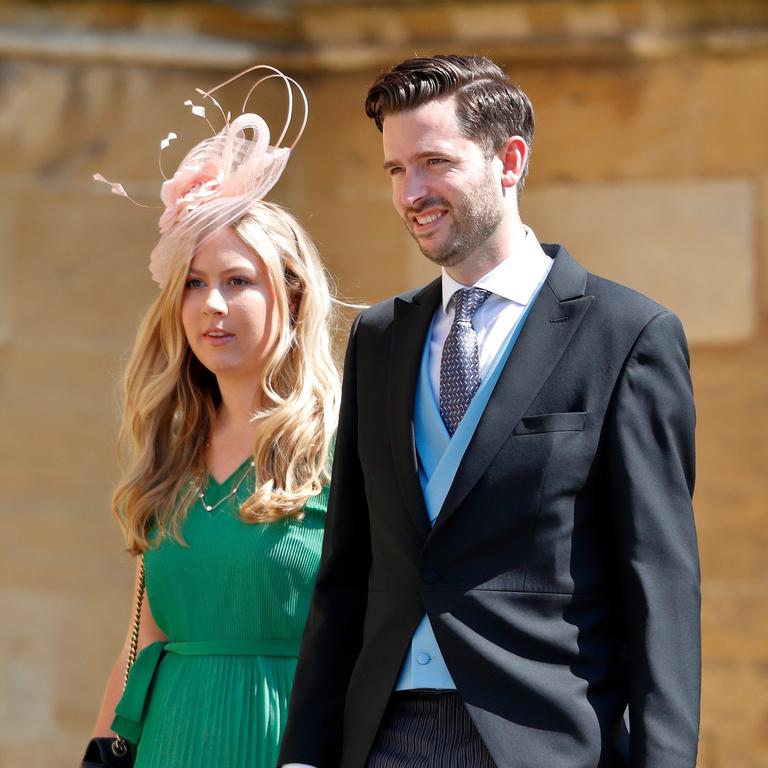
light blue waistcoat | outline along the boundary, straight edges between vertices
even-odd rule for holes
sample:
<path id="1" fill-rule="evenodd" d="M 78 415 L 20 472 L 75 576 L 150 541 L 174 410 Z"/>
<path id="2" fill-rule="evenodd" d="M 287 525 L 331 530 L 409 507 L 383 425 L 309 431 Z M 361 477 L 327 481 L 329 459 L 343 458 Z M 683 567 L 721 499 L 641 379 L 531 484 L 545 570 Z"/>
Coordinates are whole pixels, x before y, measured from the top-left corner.
<path id="1" fill-rule="evenodd" d="M 488 373 L 475 394 L 453 437 L 449 435 L 441 416 L 430 381 L 429 362 L 432 325 L 426 337 L 416 389 L 413 420 L 421 486 L 431 526 L 435 523 L 467 447 L 475 431 L 493 390 L 522 329 L 540 289 L 539 285 L 493 361 Z M 429 618 L 425 614 L 415 631 L 396 684 L 396 690 L 422 689 L 456 689 L 439 648 Z"/>

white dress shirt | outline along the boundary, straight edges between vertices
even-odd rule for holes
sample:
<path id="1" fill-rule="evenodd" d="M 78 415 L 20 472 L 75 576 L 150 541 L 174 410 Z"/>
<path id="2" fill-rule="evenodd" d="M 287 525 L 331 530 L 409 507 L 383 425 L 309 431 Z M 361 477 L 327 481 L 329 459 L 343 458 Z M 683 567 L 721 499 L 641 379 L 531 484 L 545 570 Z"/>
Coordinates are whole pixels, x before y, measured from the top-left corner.
<path id="1" fill-rule="evenodd" d="M 485 379 L 490 366 L 508 335 L 538 287 L 545 280 L 552 265 L 552 259 L 545 254 L 532 230 L 525 226 L 525 235 L 513 247 L 511 255 L 471 286 L 466 286 L 456 281 L 443 269 L 442 274 L 442 301 L 432 326 L 429 368 L 430 380 L 435 398 L 439 404 L 440 365 L 443 346 L 454 319 L 455 309 L 452 299 L 455 292 L 463 288 L 476 287 L 488 290 L 491 294 L 475 313 L 472 324 L 477 335 L 481 381 Z"/>
<path id="2" fill-rule="evenodd" d="M 430 344 L 430 382 L 437 402 L 439 402 L 439 377 L 442 348 L 453 321 L 455 310 L 452 298 L 455 291 L 469 287 L 480 287 L 492 293 L 476 312 L 472 323 L 478 338 L 480 377 L 482 381 L 502 345 L 537 289 L 546 278 L 553 262 L 544 252 L 532 230 L 525 226 L 525 236 L 512 246 L 510 256 L 485 275 L 472 286 L 466 286 L 454 281 L 443 268 L 442 275 L 442 300 L 433 323 Z M 283 764 L 282 768 L 316 768 L 310 765 L 298 763 Z"/>

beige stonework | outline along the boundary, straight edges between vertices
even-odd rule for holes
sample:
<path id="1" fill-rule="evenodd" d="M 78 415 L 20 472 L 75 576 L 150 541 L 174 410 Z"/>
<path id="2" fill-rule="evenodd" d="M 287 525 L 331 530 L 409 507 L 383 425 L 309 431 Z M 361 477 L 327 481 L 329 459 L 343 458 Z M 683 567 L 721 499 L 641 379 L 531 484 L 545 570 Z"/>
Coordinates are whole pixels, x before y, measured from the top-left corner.
<path id="1" fill-rule="evenodd" d="M 736 662 L 728 664 L 711 663 L 706 666 L 703 683 L 703 696 L 707 704 L 703 711 L 701 735 L 705 750 L 702 756 L 706 760 L 698 768 L 720 768 L 724 766 L 740 766 L 744 768 L 764 768 L 768 763 L 768 695 L 768 676 L 765 665 L 756 665 L 744 662 Z"/>
<path id="2" fill-rule="evenodd" d="M 768 175 L 761 175 L 757 183 L 758 187 L 758 192 L 756 216 L 757 230 L 756 251 L 758 255 L 756 262 L 756 273 L 757 277 L 756 290 L 761 317 L 765 326 L 768 327 L 768 278 Z"/>
<path id="3" fill-rule="evenodd" d="M 56 591 L 40 592 L 29 589 L 0 591 L 0 611 L 4 617 L 14 617 L 14 622 L 4 621 L 0 629 L 0 658 L 5 659 L 0 676 L 0 743 L 7 745 L 22 745 L 40 739 L 50 738 L 55 730 L 56 670 L 64 661 L 57 652 L 57 629 L 63 609 L 61 597 Z"/>
<path id="4" fill-rule="evenodd" d="M 525 193 L 522 202 L 523 219 L 533 226 L 540 240 L 563 242 L 574 257 L 595 273 L 633 287 L 676 312 L 682 320 L 690 343 L 723 343 L 748 340 L 755 333 L 757 318 L 755 287 L 755 187 L 750 181 L 669 181 L 616 182 L 539 185 Z"/>
<path id="5" fill-rule="evenodd" d="M 681 314 L 693 343 L 692 366 L 699 414 L 696 507 L 703 567 L 704 684 L 701 768 L 768 768 L 768 584 L 765 577 L 768 495 L 768 389 L 768 101 L 768 4 L 757 0 L 521 0 L 517 2 L 327 2 L 320 0 L 250 4 L 55 0 L 44 4 L 17 1 L 0 4 L 0 355 L 0 510 L 3 526 L 0 542 L 0 765 L 52 766 L 75 763 L 93 721 L 104 681 L 128 623 L 132 568 L 107 507 L 115 472 L 116 385 L 141 312 L 156 293 L 146 268 L 159 212 L 134 208 L 89 179 L 96 170 L 123 183 L 139 200 L 156 201 L 158 141 L 171 129 L 183 136 L 176 153 L 205 134 L 183 105 L 196 86 L 212 85 L 254 59 L 281 65 L 306 84 L 311 102 L 310 126 L 272 197 L 295 211 L 318 242 L 344 297 L 372 302 L 433 278 L 436 270 L 421 256 L 392 209 L 378 132 L 362 113 L 363 96 L 375 72 L 407 55 L 445 50 L 487 53 L 503 63 L 534 100 L 538 127 L 523 213 L 543 240 L 560 240 L 590 268 L 643 290 Z M 276 116 L 283 101 L 277 89 L 260 94 L 259 109 Z M 239 84 L 225 98 L 237 105 L 244 91 Z"/>

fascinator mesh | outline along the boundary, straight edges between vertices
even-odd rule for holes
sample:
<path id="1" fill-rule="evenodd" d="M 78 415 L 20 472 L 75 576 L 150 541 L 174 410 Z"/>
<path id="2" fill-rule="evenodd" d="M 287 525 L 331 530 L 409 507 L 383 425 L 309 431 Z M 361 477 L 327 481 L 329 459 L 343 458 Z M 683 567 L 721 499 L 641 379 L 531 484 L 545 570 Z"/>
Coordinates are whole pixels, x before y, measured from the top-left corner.
<path id="1" fill-rule="evenodd" d="M 224 127 L 217 132 L 212 128 L 214 135 L 200 142 L 187 153 L 172 178 L 166 179 L 161 188 L 161 200 L 165 208 L 159 220 L 160 239 L 150 255 L 150 271 L 154 280 L 164 287 L 179 259 L 191 260 L 195 249 L 216 231 L 235 222 L 243 216 L 254 202 L 263 198 L 277 182 L 285 167 L 292 149 L 300 138 L 307 121 L 308 107 L 305 93 L 296 81 L 269 65 L 257 65 L 243 71 L 206 92 L 196 89 L 205 101 L 210 99 L 224 118 Z M 256 88 L 265 80 L 280 77 L 286 86 L 288 97 L 287 117 L 280 135 L 274 144 L 270 144 L 270 131 L 265 120 L 256 113 L 246 112 L 247 103 Z M 211 94 L 241 77 L 258 70 L 269 70 L 249 89 L 240 115 L 232 120 Z M 289 146 L 281 146 L 293 118 L 294 88 L 299 93 L 303 108 L 303 117 L 295 138 Z M 94 179 L 110 184 L 113 193 L 131 199 L 120 183 L 109 182 L 100 174 L 95 174 Z M 186 101 L 193 114 L 208 121 L 205 107 Z M 177 136 L 171 132 L 161 143 L 161 154 Z"/>

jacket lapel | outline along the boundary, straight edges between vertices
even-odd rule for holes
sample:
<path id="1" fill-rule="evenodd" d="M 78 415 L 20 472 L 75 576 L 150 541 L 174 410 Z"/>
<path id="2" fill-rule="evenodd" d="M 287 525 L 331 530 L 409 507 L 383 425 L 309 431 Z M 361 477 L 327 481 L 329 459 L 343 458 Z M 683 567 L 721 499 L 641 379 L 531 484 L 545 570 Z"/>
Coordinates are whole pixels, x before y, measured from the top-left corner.
<path id="1" fill-rule="evenodd" d="M 549 377 L 580 324 L 594 297 L 585 296 L 587 272 L 560 246 L 541 245 L 555 261 L 496 385 L 467 449 L 434 527 L 436 532 L 475 485 L 522 417 L 537 393 Z"/>
<path id="2" fill-rule="evenodd" d="M 389 389 L 391 413 L 390 426 L 390 435 L 393 459 L 399 486 L 415 524 L 425 539 L 431 529 L 419 479 L 418 466 L 413 427 L 413 413 L 416 384 L 422 352 L 431 321 L 441 296 L 441 280 L 438 278 L 410 298 L 396 298 L 394 302 L 393 344 L 389 374 Z"/>

